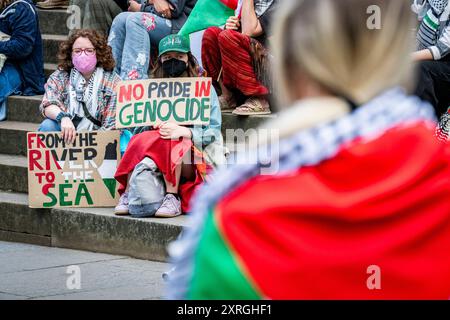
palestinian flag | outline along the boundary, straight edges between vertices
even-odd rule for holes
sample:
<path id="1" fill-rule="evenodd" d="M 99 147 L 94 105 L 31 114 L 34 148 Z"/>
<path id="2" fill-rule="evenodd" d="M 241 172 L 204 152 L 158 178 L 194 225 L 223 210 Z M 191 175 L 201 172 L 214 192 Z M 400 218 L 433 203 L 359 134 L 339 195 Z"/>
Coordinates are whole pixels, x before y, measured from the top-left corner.
<path id="1" fill-rule="evenodd" d="M 117 140 L 113 143 L 109 143 L 106 147 L 104 160 L 102 164 L 98 169 L 98 171 L 105 185 L 113 198 L 115 198 L 117 181 L 114 177 L 114 175 L 117 169 L 118 158 L 117 147 Z"/>
<path id="2" fill-rule="evenodd" d="M 274 173 L 267 174 L 267 150 L 261 150 L 259 162 L 236 165 L 216 172 L 211 181 L 198 191 L 192 204 L 192 221 L 179 240 L 168 248 L 174 268 L 169 277 L 169 298 L 174 299 L 378 299 L 450 299 L 450 142 L 439 142 L 435 136 L 436 122 L 433 108 L 415 97 L 408 97 L 401 88 L 386 91 L 353 112 L 347 113 L 340 102 L 334 103 L 328 99 L 318 99 L 314 102 L 305 102 L 285 111 L 265 126 L 267 130 L 278 129 L 282 137 L 270 163 Z M 315 122 L 321 125 L 309 128 L 302 127 L 311 124 L 311 118 L 302 122 L 311 109 L 325 110 L 326 117 L 316 117 Z"/>
<path id="3" fill-rule="evenodd" d="M 190 14 L 188 19 L 182 28 L 179 32 L 179 35 L 188 35 L 192 33 L 206 29 L 213 26 L 219 26 L 224 25 L 229 17 L 235 15 L 235 10 L 238 8 L 239 0 L 199 0 Z"/>
<path id="4" fill-rule="evenodd" d="M 191 257 L 192 269 L 179 265 L 181 272 L 191 271 L 183 294 L 189 299 L 430 299 L 448 299 L 450 295 L 450 213 L 448 201 L 450 194 L 450 144 L 439 143 L 434 136 L 434 123 L 415 123 L 400 125 L 369 139 L 357 139 L 343 145 L 337 153 L 325 161 L 273 176 L 254 176 L 230 191 L 210 208 Z"/>

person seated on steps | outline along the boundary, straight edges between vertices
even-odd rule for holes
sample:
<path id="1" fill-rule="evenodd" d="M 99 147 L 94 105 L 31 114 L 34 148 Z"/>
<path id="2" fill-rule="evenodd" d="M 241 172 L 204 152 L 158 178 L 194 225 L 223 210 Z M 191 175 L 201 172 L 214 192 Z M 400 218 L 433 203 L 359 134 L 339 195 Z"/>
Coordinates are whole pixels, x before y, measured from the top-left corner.
<path id="1" fill-rule="evenodd" d="M 223 113 L 232 112 L 237 115 L 262 115 L 271 113 L 269 104 L 270 84 L 270 78 L 268 70 L 270 55 L 266 49 L 273 14 L 276 9 L 278 0 L 243 0 L 241 17 L 232 15 L 225 24 L 225 31 L 218 27 L 211 27 L 205 31 L 202 43 L 202 57 L 203 65 L 209 76 L 218 82 L 222 93 L 219 98 Z M 246 97 L 245 103 L 238 107 L 236 92 Z"/>
<path id="2" fill-rule="evenodd" d="M 84 130 L 88 131 L 95 130 L 110 130 L 115 129 L 116 106 L 116 96 L 115 89 L 121 79 L 113 72 L 114 64 L 111 49 L 107 44 L 106 38 L 94 30 L 78 30 L 70 36 L 68 40 L 61 44 L 58 56 L 60 62 L 58 68 L 49 78 L 45 86 L 45 93 L 40 108 L 42 115 L 47 118 L 40 124 L 39 132 L 61 131 L 65 141 L 69 143 L 73 143 L 77 131 Z"/>
<path id="3" fill-rule="evenodd" d="M 176 34 L 185 23 L 197 0 L 150 0 L 142 4 L 132 0 L 130 3 L 129 12 L 124 12 L 120 14 L 114 19 L 109 36 L 109 43 L 113 50 L 113 54 L 116 62 L 116 71 L 123 80 L 148 79 L 151 56 L 156 58 L 157 47 L 161 39 L 170 34 Z"/>
<path id="4" fill-rule="evenodd" d="M 450 105 L 450 17 L 450 4 L 448 0 L 415 0 L 412 9 L 418 16 L 420 23 L 417 34 L 417 50 L 412 55 L 413 60 L 419 64 L 419 81 L 415 93 L 421 98 L 431 103 L 435 109 L 438 119 L 445 114 Z"/>
<path id="5" fill-rule="evenodd" d="M 71 9 L 79 10 L 80 15 L 79 20 L 73 19 L 74 26 L 70 29 L 82 28 L 83 29 L 93 29 L 108 35 L 114 18 L 121 13 L 129 10 L 129 0 L 70 0 Z"/>
<path id="6" fill-rule="evenodd" d="M 121 196 L 119 203 L 115 209 L 116 215 L 125 215 L 129 213 L 128 193 L 129 187 L 129 179 L 135 168 L 143 159 L 147 157 L 154 161 L 163 176 L 166 188 L 166 194 L 161 206 L 155 213 L 155 217 L 175 217 L 189 211 L 189 204 L 191 196 L 198 186 L 205 180 L 206 176 L 215 166 L 225 164 L 223 140 L 221 133 L 221 116 L 218 98 L 214 89 L 211 85 L 211 106 L 210 123 L 206 126 L 181 126 L 170 122 L 162 123 L 148 131 L 137 134 L 131 140 L 117 170 L 115 177 L 120 184 L 119 192 Z M 201 77 L 200 68 L 195 58 L 190 51 L 190 44 L 188 39 L 178 35 L 169 35 L 162 40 L 159 45 L 159 58 L 155 68 L 152 72 L 153 78 Z"/>
<path id="7" fill-rule="evenodd" d="M 31 0 L 0 0 L 0 121 L 6 120 L 7 111 L 7 100 L 9 95 L 20 94 L 26 96 L 41 95 L 44 91 L 44 85 L 45 81 L 44 70 L 42 44 L 42 39 L 39 27 L 39 22 L 36 10 Z"/>

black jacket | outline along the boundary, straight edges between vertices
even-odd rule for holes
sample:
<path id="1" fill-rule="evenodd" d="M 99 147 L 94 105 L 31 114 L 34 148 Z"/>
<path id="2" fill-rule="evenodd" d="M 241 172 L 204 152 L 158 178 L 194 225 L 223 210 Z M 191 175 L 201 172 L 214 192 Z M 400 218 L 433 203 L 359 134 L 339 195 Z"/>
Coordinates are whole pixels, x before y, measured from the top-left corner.
<path id="1" fill-rule="evenodd" d="M 198 0 L 167 0 L 174 8 L 172 11 L 172 19 L 171 17 L 172 25 L 172 34 L 178 33 L 183 26 L 195 5 Z M 141 7 L 141 11 L 150 12 L 160 16 L 156 11 L 153 5 L 146 4 Z"/>

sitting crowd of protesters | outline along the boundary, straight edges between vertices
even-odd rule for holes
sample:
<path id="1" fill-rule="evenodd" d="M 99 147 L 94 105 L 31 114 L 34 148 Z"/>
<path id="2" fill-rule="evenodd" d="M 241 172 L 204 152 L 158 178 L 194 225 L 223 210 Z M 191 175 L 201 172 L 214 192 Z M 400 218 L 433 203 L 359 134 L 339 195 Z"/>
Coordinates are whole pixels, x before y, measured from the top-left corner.
<path id="1" fill-rule="evenodd" d="M 115 130 L 115 89 L 118 81 L 154 78 L 194 77 L 209 75 L 215 67 L 212 60 L 206 63 L 205 70 L 201 68 L 191 51 L 189 38 L 176 35 L 186 21 L 197 0 L 159 0 L 141 4 L 136 1 L 130 1 L 128 11 L 112 15 L 112 23 L 98 31 L 90 29 L 75 30 L 60 48 L 58 69 L 49 77 L 40 110 L 45 118 L 40 127 L 40 131 L 61 131 L 65 140 L 70 143 L 75 137 L 76 132 L 82 130 Z M 129 214 L 129 179 L 136 167 L 146 158 L 151 158 L 162 173 L 166 194 L 159 207 L 149 216 L 174 217 L 189 211 L 189 201 L 193 193 L 213 169 L 226 161 L 221 132 L 221 110 L 227 109 L 230 101 L 244 97 L 247 107 L 241 105 L 242 114 L 263 114 L 270 113 L 268 102 L 269 89 L 259 82 L 256 69 L 252 65 L 253 54 L 268 57 L 266 32 L 275 1 L 261 1 L 261 6 L 251 5 L 250 16 L 243 14 L 245 34 L 236 31 L 241 28 L 237 17 L 230 17 L 222 35 L 248 44 L 242 50 L 238 68 L 245 68 L 244 78 L 233 79 L 234 72 L 230 63 L 220 72 L 225 80 L 217 79 L 218 88 L 222 94 L 220 100 L 214 88 L 211 88 L 211 116 L 209 125 L 189 127 L 168 123 L 142 129 L 129 140 L 116 176 L 120 184 L 121 198 L 114 212 L 119 215 Z M 208 45 L 211 38 L 208 34 L 222 29 L 211 28 L 206 31 L 202 56 L 207 58 L 209 50 L 211 55 L 225 55 L 226 51 L 217 47 L 217 53 Z M 88 1 L 84 3 L 83 26 L 89 23 L 87 17 L 96 11 L 92 6 L 106 5 L 106 0 L 94 5 Z M 223 41 L 227 48 L 240 50 L 241 44 L 227 39 Z M 184 151 L 175 159 L 170 156 L 177 147 Z M 258 92 L 249 90 L 253 78 Z M 248 27 L 256 22 L 255 31 Z M 107 44 L 104 36 L 105 32 L 109 34 Z M 237 21 L 234 25 L 229 21 Z"/>

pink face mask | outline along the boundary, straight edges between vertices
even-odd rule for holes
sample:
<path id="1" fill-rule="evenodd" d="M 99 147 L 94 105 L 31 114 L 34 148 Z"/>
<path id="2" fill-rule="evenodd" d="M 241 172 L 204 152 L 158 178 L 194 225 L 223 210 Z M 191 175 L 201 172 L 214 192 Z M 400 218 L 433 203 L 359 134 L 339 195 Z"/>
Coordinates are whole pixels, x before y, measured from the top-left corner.
<path id="1" fill-rule="evenodd" d="M 97 65 L 97 59 L 95 54 L 91 55 L 87 55 L 84 51 L 79 55 L 75 55 L 75 53 L 72 57 L 72 62 L 74 66 L 79 72 L 83 74 L 90 73 L 94 71 Z"/>

